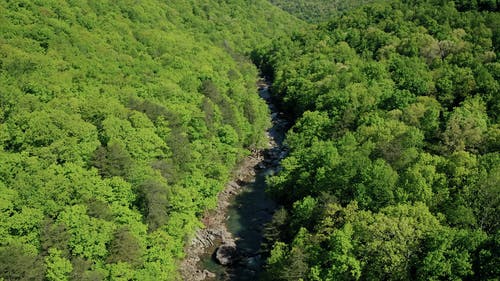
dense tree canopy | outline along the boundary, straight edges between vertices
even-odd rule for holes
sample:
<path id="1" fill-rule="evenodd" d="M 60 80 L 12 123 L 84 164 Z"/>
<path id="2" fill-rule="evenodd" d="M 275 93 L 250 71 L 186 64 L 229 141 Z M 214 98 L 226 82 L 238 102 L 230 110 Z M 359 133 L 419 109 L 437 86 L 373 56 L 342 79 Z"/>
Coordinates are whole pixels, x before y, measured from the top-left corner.
<path id="1" fill-rule="evenodd" d="M 281 206 L 265 229 L 266 280 L 498 280 L 500 273 L 500 61 L 500 17 L 497 1 L 395 0 L 323 1 L 240 0 L 120 1 L 4 0 L 0 6 L 0 280 L 180 280 L 176 265 L 184 255 L 184 245 L 196 228 L 201 227 L 200 216 L 216 205 L 217 195 L 228 180 L 232 169 L 249 150 L 264 145 L 264 129 L 269 125 L 267 108 L 256 92 L 257 69 L 248 56 L 273 83 L 272 94 L 294 125 L 285 138 L 289 152 L 277 174 L 268 178 L 268 191 Z M 280 7 L 316 25 L 307 24 L 276 7 Z"/>
<path id="2" fill-rule="evenodd" d="M 267 124 L 267 107 L 258 97 L 255 84 L 258 70 L 243 55 L 265 41 L 270 33 L 283 33 L 299 22 L 265 1 L 130 1 L 39 1 L 7 0 L 0 4 L 0 280 L 178 280 L 176 261 L 183 257 L 184 242 L 200 224 L 199 219 L 206 209 L 214 206 L 217 194 L 222 188 L 235 164 L 253 147 L 262 145 Z"/>
<path id="3" fill-rule="evenodd" d="M 287 143 L 291 153 L 282 162 L 282 172 L 268 179 L 269 191 L 283 206 L 267 229 L 267 248 L 270 252 L 265 280 L 498 280 L 499 255 L 496 250 L 499 231 L 498 224 L 500 192 L 498 181 L 500 162 L 498 146 L 499 98 L 498 23 L 500 19 L 496 2 L 477 1 L 432 1 L 376 1 L 345 12 L 309 30 L 282 37 L 254 53 L 254 59 L 268 76 L 274 78 L 273 94 L 292 115 L 295 124 L 287 135 Z"/>
<path id="4" fill-rule="evenodd" d="M 366 3 L 372 2 L 374 0 L 291 0 L 270 0 L 270 2 L 284 10 L 308 22 L 317 23 L 327 20 L 338 14 Z"/>

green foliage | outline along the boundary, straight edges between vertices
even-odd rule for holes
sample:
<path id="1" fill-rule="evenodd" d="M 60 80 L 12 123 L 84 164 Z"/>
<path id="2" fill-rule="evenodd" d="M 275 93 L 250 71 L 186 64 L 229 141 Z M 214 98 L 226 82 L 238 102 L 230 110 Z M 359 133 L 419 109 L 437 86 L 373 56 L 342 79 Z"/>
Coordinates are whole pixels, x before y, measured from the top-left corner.
<path id="1" fill-rule="evenodd" d="M 143 250 L 139 242 L 128 229 L 124 228 L 119 228 L 115 233 L 112 241 L 109 246 L 109 254 L 107 258 L 107 263 L 112 263 L 125 262 L 131 265 L 136 267 L 141 265 L 142 252 Z"/>
<path id="2" fill-rule="evenodd" d="M 45 280 L 44 277 L 45 267 L 42 258 L 36 254 L 28 252 L 20 245 L 12 245 L 8 246 L 0 247 L 0 277 L 6 280 L 18 280 L 22 281 L 33 280 Z"/>
<path id="3" fill-rule="evenodd" d="M 285 140 L 290 152 L 282 162 L 282 171 L 268 179 L 270 193 L 284 207 L 274 221 L 268 225 L 266 247 L 271 251 L 267 263 L 267 279 L 288 281 L 287 276 L 305 280 L 482 280 L 497 280 L 498 255 L 494 254 L 498 232 L 498 180 L 498 98 L 498 46 L 496 5 L 487 1 L 395 1 L 376 1 L 336 14 L 330 14 L 328 20 L 306 30 L 295 32 L 292 36 L 280 38 L 254 52 L 254 60 L 273 81 L 273 94 L 295 121 Z M 299 1 L 287 1 L 287 9 L 307 9 L 300 16 L 318 13 Z M 317 7 L 324 10 L 337 2 L 323 2 Z M 297 262 L 297 271 L 290 270 L 291 262 Z M 303 241 L 299 248 L 296 241 Z"/>
<path id="4" fill-rule="evenodd" d="M 484 104 L 480 99 L 475 99 L 473 100 L 466 100 L 461 107 L 456 107 L 451 114 L 447 124 L 446 130 L 444 132 L 444 140 L 450 150 L 454 151 L 468 149 L 476 149 L 482 142 L 483 136 L 487 128 L 488 117 L 485 111 L 486 111 Z"/>
<path id="5" fill-rule="evenodd" d="M 168 198 L 168 191 L 167 187 L 163 184 L 158 182 L 152 181 L 147 181 L 142 184 L 139 188 L 139 194 L 137 204 L 140 208 L 142 210 L 143 216 L 150 230 L 156 230 L 167 222 L 168 217 L 167 208 L 169 207 Z"/>
<path id="6" fill-rule="evenodd" d="M 93 157 L 91 161 L 93 165 L 98 169 L 101 176 L 104 177 L 111 177 L 115 176 L 126 177 L 131 167 L 131 158 L 128 154 L 126 150 L 117 143 L 113 143 L 105 147 L 100 146 L 94 153 Z"/>
<path id="7" fill-rule="evenodd" d="M 255 47 L 269 41 L 268 34 L 286 34 L 300 22 L 265 1 L 157 1 L 40 1 L 1 1 L 0 9 L 0 280 L 178 280 L 177 266 L 187 239 L 200 224 L 200 216 L 215 205 L 217 194 L 223 187 L 236 163 L 251 149 L 264 145 L 264 132 L 269 124 L 266 104 L 258 96 L 255 85 L 258 71 L 245 56 Z"/>
<path id="8" fill-rule="evenodd" d="M 49 249 L 49 256 L 45 257 L 45 261 L 47 268 L 46 279 L 52 281 L 60 281 L 69 280 L 68 277 L 69 274 L 72 270 L 72 264 L 66 259 L 60 256 L 62 252 L 56 249 Z"/>
<path id="9" fill-rule="evenodd" d="M 300 18 L 309 22 L 321 22 L 330 18 L 335 14 L 351 9 L 366 3 L 372 2 L 372 0 L 357 0 L 341 1 L 337 0 L 333 1 L 321 0 L 312 0 L 307 1 L 301 0 L 271 0 L 270 2 L 284 10 Z"/>
<path id="10" fill-rule="evenodd" d="M 265 1 L 145 1 L 134 3 L 115 1 L 5 1 L 0 4 L 0 269 L 0 280 L 177 280 L 177 260 L 183 257 L 185 238 L 201 225 L 198 218 L 209 208 L 214 208 L 217 196 L 239 159 L 251 148 L 263 145 L 263 130 L 268 126 L 267 109 L 254 90 L 257 71 L 243 55 L 248 53 L 266 76 L 274 78 L 273 95 L 296 122 L 285 141 L 291 152 L 282 164 L 282 172 L 268 180 L 270 193 L 283 205 L 266 228 L 265 246 L 270 252 L 265 280 L 492 280 L 498 277 L 499 259 L 499 115 L 500 109 L 499 16 L 496 1 L 271 1 L 305 20 L 324 23 L 309 27 Z"/>

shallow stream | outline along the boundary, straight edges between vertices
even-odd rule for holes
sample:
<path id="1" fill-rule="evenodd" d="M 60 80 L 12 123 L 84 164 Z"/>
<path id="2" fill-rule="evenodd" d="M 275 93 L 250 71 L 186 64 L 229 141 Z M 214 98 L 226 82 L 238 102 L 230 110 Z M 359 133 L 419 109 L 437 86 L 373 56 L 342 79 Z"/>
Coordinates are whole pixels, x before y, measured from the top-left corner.
<path id="1" fill-rule="evenodd" d="M 265 179 L 267 175 L 274 173 L 279 169 L 279 161 L 286 154 L 282 146 L 284 137 L 287 127 L 287 123 L 272 101 L 269 93 L 268 84 L 262 83 L 259 90 L 259 94 L 267 103 L 269 107 L 273 126 L 268 130 L 269 148 L 263 151 L 264 159 L 255 166 L 255 176 L 248 178 L 242 185 L 241 191 L 230 198 L 229 205 L 226 212 L 226 227 L 232 234 L 236 243 L 237 259 L 230 265 L 224 266 L 215 261 L 215 253 L 222 241 L 216 241 L 212 247 L 207 248 L 205 252 L 200 258 L 200 267 L 216 274 L 216 278 L 207 278 L 207 280 L 228 280 L 235 281 L 256 280 L 262 268 L 263 260 L 261 256 L 261 245 L 263 241 L 263 233 L 265 224 L 271 220 L 276 208 L 275 204 L 265 192 L 266 186 Z"/>

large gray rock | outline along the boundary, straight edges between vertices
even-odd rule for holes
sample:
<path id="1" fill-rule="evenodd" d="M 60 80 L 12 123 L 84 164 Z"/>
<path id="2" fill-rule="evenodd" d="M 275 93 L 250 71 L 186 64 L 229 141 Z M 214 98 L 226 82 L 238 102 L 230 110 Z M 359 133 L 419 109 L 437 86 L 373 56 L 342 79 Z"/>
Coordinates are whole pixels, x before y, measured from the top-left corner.
<path id="1" fill-rule="evenodd" d="M 222 265 L 229 265 L 233 263 L 234 263 L 237 258 L 237 250 L 235 246 L 227 245 L 222 245 L 217 248 L 215 255 L 215 258 L 217 262 L 218 262 Z"/>

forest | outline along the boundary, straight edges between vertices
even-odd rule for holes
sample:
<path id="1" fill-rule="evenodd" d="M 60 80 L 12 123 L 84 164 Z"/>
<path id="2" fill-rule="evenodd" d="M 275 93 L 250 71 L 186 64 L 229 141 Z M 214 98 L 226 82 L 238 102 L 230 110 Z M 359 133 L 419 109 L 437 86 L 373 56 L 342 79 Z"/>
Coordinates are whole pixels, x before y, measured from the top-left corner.
<path id="1" fill-rule="evenodd" d="M 367 3 L 373 2 L 373 0 L 270 0 L 271 3 L 303 20 L 313 23 L 320 23 L 326 21 L 335 16 L 349 10 Z"/>
<path id="2" fill-rule="evenodd" d="M 176 265 L 184 256 L 183 247 L 196 228 L 201 227 L 200 217 L 206 210 L 214 207 L 217 194 L 231 176 L 231 170 L 250 149 L 263 146 L 264 132 L 269 123 L 267 109 L 256 93 L 257 69 L 244 54 L 268 39 L 266 34 L 285 31 L 300 22 L 265 1 L 140 1 L 0 0 L 0 280 L 180 280 Z"/>
<path id="3" fill-rule="evenodd" d="M 266 260 L 261 280 L 500 280 L 500 15 L 497 0 L 353 0 L 349 1 L 253 0 L 98 1 L 94 0 L 4 0 L 0 2 L 0 281 L 183 280 L 178 271 L 186 244 L 201 224 L 202 214 L 216 206 L 217 196 L 242 158 L 266 145 L 265 130 L 270 126 L 268 109 L 257 93 L 256 81 L 260 74 L 272 82 L 272 95 L 293 125 L 285 137 L 289 154 L 281 163 L 281 172 L 267 178 L 267 191 L 280 207 L 266 228 L 262 252 Z"/>
<path id="4" fill-rule="evenodd" d="M 273 93 L 295 124 L 286 136 L 290 154 L 282 163 L 282 172 L 268 179 L 268 190 L 283 207 L 275 213 L 273 220 L 267 227 L 267 271 L 264 280 L 500 280 L 500 87 L 500 65 L 498 59 L 500 44 L 500 17 L 496 1 L 407 1 L 376 1 L 353 8 L 306 30 L 276 39 L 269 45 L 255 52 L 253 58 L 267 76 L 273 79 Z"/>

